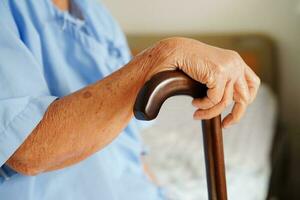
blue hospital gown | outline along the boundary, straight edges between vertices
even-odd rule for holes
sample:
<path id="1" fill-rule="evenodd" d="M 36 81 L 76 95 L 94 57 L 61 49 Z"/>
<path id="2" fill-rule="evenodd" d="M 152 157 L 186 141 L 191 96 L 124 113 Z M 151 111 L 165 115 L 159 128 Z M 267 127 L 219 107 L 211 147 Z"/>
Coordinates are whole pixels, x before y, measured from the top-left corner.
<path id="1" fill-rule="evenodd" d="M 143 172 L 140 158 L 143 151 L 143 147 L 138 134 L 139 126 L 136 121 L 131 121 L 124 131 L 111 144 L 85 160 L 75 165 L 63 169 L 45 173 L 35 176 L 25 176 L 12 171 L 5 163 L 8 159 L 24 141 L 41 119 L 47 108 L 55 99 L 65 96 L 94 82 L 108 75 L 129 61 L 130 55 L 123 33 L 105 8 L 97 0 L 73 0 L 71 5 L 76 5 L 77 12 L 64 12 L 55 7 L 50 0 L 0 0 L 0 167 L 0 200 L 7 200 L 129 200 L 158 200 L 163 198 L 160 189 L 153 184 Z"/>

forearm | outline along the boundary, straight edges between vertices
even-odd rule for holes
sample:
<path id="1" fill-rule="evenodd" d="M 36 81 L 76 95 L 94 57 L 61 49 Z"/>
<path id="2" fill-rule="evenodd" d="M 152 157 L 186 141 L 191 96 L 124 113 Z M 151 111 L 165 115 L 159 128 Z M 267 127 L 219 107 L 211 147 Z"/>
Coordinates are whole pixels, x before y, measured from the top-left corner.
<path id="1" fill-rule="evenodd" d="M 138 91 L 150 77 L 160 71 L 180 69 L 197 81 L 207 85 L 208 89 L 206 98 L 201 99 L 194 99 L 193 104 L 197 109 L 194 114 L 194 119 L 208 119 L 218 115 L 234 100 L 234 106 L 230 114 L 223 119 L 222 125 L 226 127 L 239 121 L 245 112 L 247 105 L 253 101 L 259 88 L 260 80 L 250 68 L 244 62 L 239 55 L 235 52 L 210 46 L 195 40 L 183 38 L 170 38 L 161 41 L 146 50 L 124 67 L 106 78 L 79 91 L 58 100 L 50 105 L 43 119 L 12 157 L 8 160 L 7 164 L 18 171 L 27 174 L 34 174 L 44 171 L 62 168 L 82 160 L 111 142 L 121 131 L 132 117 L 132 110 Z"/>
<path id="2" fill-rule="evenodd" d="M 132 110 L 137 93 L 144 83 L 146 77 L 147 71 L 144 67 L 134 63 L 131 63 L 104 79 L 60 99 L 52 103 L 49 107 L 42 120 L 29 136 L 26 140 L 7 162 L 9 166 L 18 171 L 25 174 L 34 174 L 46 171 L 62 168 L 80 161 L 109 144 L 122 130 L 127 124 L 132 117 Z"/>

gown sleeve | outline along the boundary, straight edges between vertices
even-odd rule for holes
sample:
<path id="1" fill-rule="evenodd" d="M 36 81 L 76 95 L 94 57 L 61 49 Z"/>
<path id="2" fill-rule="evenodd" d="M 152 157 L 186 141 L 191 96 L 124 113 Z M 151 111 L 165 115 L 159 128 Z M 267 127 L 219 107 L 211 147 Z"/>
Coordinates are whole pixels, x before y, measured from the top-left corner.
<path id="1" fill-rule="evenodd" d="M 57 97 L 50 95 L 50 94 L 47 84 L 43 75 L 43 69 L 41 65 L 22 41 L 21 36 L 17 29 L 11 16 L 4 12 L 3 12 L 3 5 L 1 5 L 0 14 L 0 99 L 0 167 L 4 165 L 11 155 L 15 152 L 41 120 L 47 108 Z"/>

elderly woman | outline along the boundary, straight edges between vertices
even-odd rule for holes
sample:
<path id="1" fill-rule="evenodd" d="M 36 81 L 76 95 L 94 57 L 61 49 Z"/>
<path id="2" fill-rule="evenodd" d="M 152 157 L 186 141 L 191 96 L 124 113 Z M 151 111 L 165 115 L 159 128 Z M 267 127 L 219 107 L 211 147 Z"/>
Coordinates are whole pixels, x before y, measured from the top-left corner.
<path id="1" fill-rule="evenodd" d="M 134 101 L 139 90 L 149 78 L 160 71 L 180 69 L 194 79 L 207 85 L 209 89 L 205 99 L 193 99 L 193 104 L 197 109 L 194 114 L 194 119 L 204 119 L 213 117 L 221 113 L 233 100 L 235 104 L 231 113 L 223 119 L 222 125 L 226 127 L 239 121 L 248 106 L 255 97 L 260 83 L 259 79 L 235 52 L 210 46 L 191 39 L 181 38 L 170 38 L 160 41 L 130 60 L 130 54 L 124 36 L 116 23 L 105 8 L 97 0 L 23 0 L 1 0 L 0 5 L 0 155 L 0 198 L 4 200 L 16 199 L 29 200 L 77 199 L 130 200 L 155 200 L 164 199 L 162 192 L 145 173 L 141 157 L 143 149 L 138 133 L 137 122 L 131 121 Z"/>

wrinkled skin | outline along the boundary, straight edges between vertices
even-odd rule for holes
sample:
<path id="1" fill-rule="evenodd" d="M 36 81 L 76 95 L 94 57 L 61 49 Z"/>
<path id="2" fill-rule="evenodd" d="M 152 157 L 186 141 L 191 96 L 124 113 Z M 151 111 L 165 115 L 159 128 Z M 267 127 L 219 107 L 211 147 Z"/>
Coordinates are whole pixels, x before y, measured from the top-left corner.
<path id="1" fill-rule="evenodd" d="M 260 84 L 260 79 L 242 59 L 237 52 L 216 47 L 211 46 L 192 39 L 184 38 L 169 38 L 159 42 L 150 48 L 141 53 L 140 57 L 146 58 L 146 61 L 141 61 L 153 66 L 152 71 L 148 74 L 152 75 L 160 71 L 177 69 L 178 67 L 192 78 L 204 84 L 209 88 L 206 99 L 194 99 L 192 103 L 197 109 L 194 114 L 194 119 L 209 119 L 218 115 L 229 105 L 234 101 L 234 106 L 231 113 L 225 117 L 222 123 L 223 127 L 227 127 L 232 124 L 238 122 L 244 114 L 247 107 L 255 98 Z"/>
<path id="2" fill-rule="evenodd" d="M 17 172 L 28 175 L 33 175 L 48 171 L 64 168 L 79 162 L 100 150 L 113 141 L 126 126 L 133 116 L 133 107 L 137 94 L 147 80 L 160 71 L 180 69 L 194 79 L 207 85 L 209 89 L 207 97 L 203 99 L 194 99 L 192 103 L 197 109 L 194 115 L 194 119 L 206 119 L 211 118 L 219 114 L 233 101 L 235 104 L 232 111 L 223 121 L 223 126 L 226 127 L 239 121 L 249 104 L 254 100 L 260 83 L 259 79 L 255 74 L 244 62 L 236 52 L 207 45 L 195 40 L 184 38 L 169 38 L 155 44 L 141 53 L 120 69 L 108 76 L 80 90 L 54 101 L 48 108 L 43 118 L 25 141 L 6 163 Z"/>

